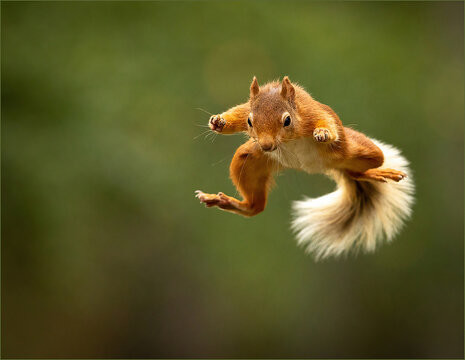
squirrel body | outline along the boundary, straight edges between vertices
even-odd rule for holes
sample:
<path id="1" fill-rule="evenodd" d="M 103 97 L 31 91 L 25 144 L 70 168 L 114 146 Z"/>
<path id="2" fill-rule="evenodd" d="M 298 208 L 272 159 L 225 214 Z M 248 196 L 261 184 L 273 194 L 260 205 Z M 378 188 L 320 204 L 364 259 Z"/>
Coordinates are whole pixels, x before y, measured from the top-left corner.
<path id="1" fill-rule="evenodd" d="M 276 161 L 280 163 L 283 167 L 293 169 L 305 171 L 310 174 L 317 173 L 321 173 L 325 171 L 327 167 L 327 165 L 323 157 L 318 153 L 318 145 L 314 142 L 312 138 L 306 138 L 301 138 L 287 143 L 281 144 L 282 153 L 274 152 L 270 153 L 270 156 Z"/>
<path id="2" fill-rule="evenodd" d="M 224 134 L 245 133 L 251 138 L 237 149 L 230 166 L 230 177 L 244 200 L 239 200 L 221 193 L 211 195 L 196 190 L 196 196 L 208 207 L 216 206 L 223 210 L 250 217 L 262 212 L 265 208 L 269 191 L 273 183 L 273 176 L 284 169 L 291 168 L 311 173 L 322 173 L 331 177 L 338 184 L 338 189 L 334 192 L 315 199 L 307 199 L 293 203 L 294 217 L 292 225 L 299 243 L 318 258 L 340 255 L 354 249 L 361 248 L 366 251 L 373 251 L 382 238 L 392 239 L 399 230 L 405 219 L 410 216 L 413 199 L 414 186 L 409 173 L 408 162 L 397 149 L 370 138 L 359 132 L 344 126 L 338 116 L 330 107 L 315 100 L 301 86 L 291 83 L 288 77 L 284 77 L 282 82 L 274 81 L 260 87 L 255 76 L 250 87 L 250 96 L 248 102 L 236 106 L 221 114 L 212 116 L 209 121 L 210 130 Z"/>

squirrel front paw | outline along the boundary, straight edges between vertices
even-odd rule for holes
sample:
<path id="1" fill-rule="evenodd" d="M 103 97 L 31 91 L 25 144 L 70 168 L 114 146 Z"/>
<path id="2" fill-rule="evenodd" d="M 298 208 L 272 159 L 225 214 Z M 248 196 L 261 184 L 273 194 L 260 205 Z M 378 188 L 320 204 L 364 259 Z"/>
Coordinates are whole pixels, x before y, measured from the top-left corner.
<path id="1" fill-rule="evenodd" d="M 327 128 L 316 128 L 313 132 L 313 136 L 316 142 L 330 142 L 334 140 L 334 138 L 330 132 Z"/>
<path id="2" fill-rule="evenodd" d="M 211 130 L 214 131 L 218 132 L 222 132 L 223 129 L 226 123 L 226 121 L 220 116 L 222 115 L 214 115 L 210 117 L 209 124 Z"/>

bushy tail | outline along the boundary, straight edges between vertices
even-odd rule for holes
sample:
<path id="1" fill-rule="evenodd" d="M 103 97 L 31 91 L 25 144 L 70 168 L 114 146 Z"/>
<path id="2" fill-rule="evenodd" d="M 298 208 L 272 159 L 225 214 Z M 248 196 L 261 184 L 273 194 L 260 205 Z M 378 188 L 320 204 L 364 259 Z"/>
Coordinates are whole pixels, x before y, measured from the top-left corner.
<path id="1" fill-rule="evenodd" d="M 334 171 L 331 175 L 339 186 L 336 191 L 321 197 L 313 199 L 307 198 L 301 201 L 297 201 L 293 203 L 294 217 L 292 227 L 295 232 L 299 244 L 305 247 L 307 252 L 313 253 L 316 259 L 320 259 L 331 256 L 336 256 L 346 253 L 350 250 L 363 250 L 367 252 L 372 252 L 384 237 L 389 242 L 402 227 L 404 221 L 410 216 L 413 199 L 414 187 L 408 161 L 401 155 L 399 150 L 389 145 L 373 140 L 378 147 L 383 151 L 385 159 L 382 168 L 391 168 L 406 173 L 407 177 L 399 182 L 389 181 L 385 183 L 377 182 L 355 181 L 343 173 Z"/>

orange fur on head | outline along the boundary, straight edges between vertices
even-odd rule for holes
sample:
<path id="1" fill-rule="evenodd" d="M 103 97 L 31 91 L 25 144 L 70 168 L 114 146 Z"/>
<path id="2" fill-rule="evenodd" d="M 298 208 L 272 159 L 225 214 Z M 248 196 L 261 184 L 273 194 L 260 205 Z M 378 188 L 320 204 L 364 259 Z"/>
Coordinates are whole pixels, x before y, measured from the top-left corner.
<path id="1" fill-rule="evenodd" d="M 257 89 L 258 84 L 255 77 L 251 85 L 250 110 L 250 121 L 252 125 L 248 127 L 248 132 L 251 137 L 256 139 L 261 147 L 264 151 L 274 151 L 280 143 L 294 138 L 298 136 L 296 131 L 299 127 L 300 119 L 295 104 L 295 100 L 296 92 L 294 87 L 290 82 L 288 77 L 285 77 L 282 82 L 275 81 L 267 84 Z M 287 117 L 291 120 L 286 123 Z"/>

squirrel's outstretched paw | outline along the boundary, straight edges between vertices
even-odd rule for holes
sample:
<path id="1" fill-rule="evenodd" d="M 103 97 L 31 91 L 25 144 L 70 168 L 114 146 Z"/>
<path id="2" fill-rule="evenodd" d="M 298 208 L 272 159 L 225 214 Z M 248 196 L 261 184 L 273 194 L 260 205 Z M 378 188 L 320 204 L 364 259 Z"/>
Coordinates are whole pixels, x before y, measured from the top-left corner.
<path id="1" fill-rule="evenodd" d="M 195 191 L 195 196 L 199 199 L 201 203 L 203 203 L 208 207 L 216 206 L 223 207 L 227 206 L 229 204 L 229 200 L 227 196 L 220 192 L 221 193 L 215 194 L 207 194 L 199 190 Z"/>
<path id="2" fill-rule="evenodd" d="M 209 124 L 211 130 L 214 131 L 218 132 L 222 132 L 223 129 L 226 123 L 226 121 L 220 116 L 222 115 L 214 115 L 210 117 Z"/>
<path id="3" fill-rule="evenodd" d="M 334 140 L 330 132 L 327 128 L 316 128 L 313 133 L 314 139 L 318 142 L 329 142 Z"/>

